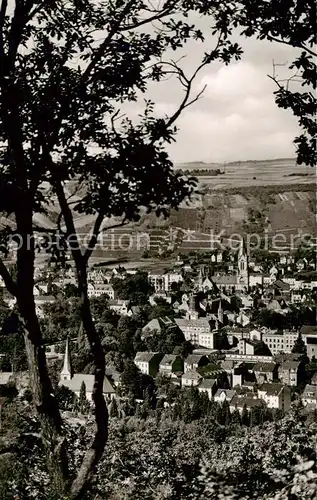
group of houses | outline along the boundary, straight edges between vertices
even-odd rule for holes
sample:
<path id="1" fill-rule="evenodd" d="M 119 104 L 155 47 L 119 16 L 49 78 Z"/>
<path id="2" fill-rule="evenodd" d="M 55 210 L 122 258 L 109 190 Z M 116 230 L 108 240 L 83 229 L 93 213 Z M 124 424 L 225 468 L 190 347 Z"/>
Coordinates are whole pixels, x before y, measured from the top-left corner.
<path id="1" fill-rule="evenodd" d="M 297 385 L 301 374 L 301 360 L 280 362 L 273 361 L 264 363 L 260 362 L 231 362 L 226 359 L 215 361 L 210 359 L 209 355 L 192 353 L 184 361 L 179 355 L 173 354 L 164 355 L 160 353 L 148 352 L 138 352 L 135 357 L 134 362 L 142 373 L 154 377 L 161 376 L 168 377 L 172 383 L 184 388 L 197 387 L 199 392 L 205 392 L 211 400 L 220 403 L 227 401 L 231 409 L 242 411 L 245 406 L 248 410 L 254 406 L 263 404 L 272 409 L 288 410 L 291 403 L 291 386 Z M 317 405 L 317 390 L 309 396 L 311 396 L 309 403 Z"/>

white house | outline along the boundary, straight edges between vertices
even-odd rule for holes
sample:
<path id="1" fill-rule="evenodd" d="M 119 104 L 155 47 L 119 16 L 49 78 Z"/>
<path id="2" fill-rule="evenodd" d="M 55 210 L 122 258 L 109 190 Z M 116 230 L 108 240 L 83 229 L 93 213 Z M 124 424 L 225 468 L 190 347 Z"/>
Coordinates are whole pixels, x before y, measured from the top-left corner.
<path id="1" fill-rule="evenodd" d="M 185 387 L 197 386 L 202 378 L 202 376 L 194 370 L 192 370 L 187 372 L 182 375 L 182 386 Z"/>
<path id="2" fill-rule="evenodd" d="M 44 315 L 43 306 L 46 304 L 53 303 L 55 302 L 55 298 L 52 296 L 35 296 L 34 300 L 35 302 L 36 313 L 38 316 L 39 317 L 43 317 Z"/>
<path id="3" fill-rule="evenodd" d="M 182 332 L 183 332 L 185 339 L 197 344 L 199 343 L 199 336 L 202 334 L 207 334 L 211 331 L 209 322 L 207 318 L 190 319 L 176 318 L 175 322 Z"/>
<path id="4" fill-rule="evenodd" d="M 215 332 L 211 331 L 207 332 L 199 332 L 198 337 L 198 342 L 199 346 L 204 347 L 205 347 L 208 349 L 214 349 L 214 340 Z"/>
<path id="5" fill-rule="evenodd" d="M 158 374 L 159 366 L 160 362 L 163 357 L 162 353 L 152 352 L 145 351 L 143 352 L 138 352 L 135 357 L 134 362 L 135 364 L 143 374 L 149 375 L 154 377 Z"/>
<path id="6" fill-rule="evenodd" d="M 184 364 L 184 372 L 192 371 L 197 369 L 197 368 L 208 364 L 208 359 L 205 355 L 201 354 L 191 354 L 185 359 Z"/>
<path id="7" fill-rule="evenodd" d="M 317 407 L 317 386 L 315 385 L 311 385 L 307 384 L 302 394 L 302 398 L 301 398 L 304 405 L 313 405 L 316 409 Z"/>
<path id="8" fill-rule="evenodd" d="M 114 289 L 112 285 L 101 283 L 103 284 L 93 284 L 89 283 L 88 286 L 88 296 L 89 298 L 94 297 L 99 297 L 103 295 L 107 295 L 111 300 L 115 299 L 115 293 Z"/>
<path id="9" fill-rule="evenodd" d="M 110 299 L 108 304 L 110 309 L 117 313 L 121 315 L 128 315 L 129 313 L 129 302 L 128 300 L 114 299 Z"/>
<path id="10" fill-rule="evenodd" d="M 259 387 L 258 392 L 258 397 L 264 400 L 268 408 L 280 409 L 285 411 L 289 410 L 291 402 L 291 389 L 286 385 L 279 383 L 264 383 Z"/>
<path id="11" fill-rule="evenodd" d="M 198 387 L 199 392 L 202 393 L 206 393 L 208 396 L 211 401 L 216 391 L 217 384 L 217 380 L 215 379 L 202 379 Z"/>
<path id="12" fill-rule="evenodd" d="M 229 405 L 230 403 L 236 394 L 236 392 L 235 390 L 223 389 L 218 389 L 214 397 L 214 401 L 219 403 L 223 403 L 224 401 L 228 401 Z"/>

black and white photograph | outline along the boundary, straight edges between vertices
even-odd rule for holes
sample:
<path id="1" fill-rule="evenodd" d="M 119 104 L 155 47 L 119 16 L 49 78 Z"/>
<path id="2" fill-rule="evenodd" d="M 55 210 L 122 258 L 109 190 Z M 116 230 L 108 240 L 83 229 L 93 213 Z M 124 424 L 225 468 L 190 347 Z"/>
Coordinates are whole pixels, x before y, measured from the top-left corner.
<path id="1" fill-rule="evenodd" d="M 316 3 L 311 0 L 0 0 L 0 500 L 317 500 L 317 330 L 316 85 L 317 74 Z"/>

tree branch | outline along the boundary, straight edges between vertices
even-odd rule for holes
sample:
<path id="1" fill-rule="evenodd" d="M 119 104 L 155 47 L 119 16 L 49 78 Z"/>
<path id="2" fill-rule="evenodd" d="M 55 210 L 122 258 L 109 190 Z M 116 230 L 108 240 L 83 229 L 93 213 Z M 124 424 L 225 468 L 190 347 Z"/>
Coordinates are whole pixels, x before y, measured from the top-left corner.
<path id="1" fill-rule="evenodd" d="M 317 52 L 312 51 L 312 50 L 303 44 L 300 44 L 300 47 L 314 57 L 317 57 Z"/>
<path id="2" fill-rule="evenodd" d="M 299 45 L 294 45 L 289 42 L 285 40 L 279 39 L 273 36 L 269 35 L 268 34 L 267 39 L 270 41 L 272 41 L 290 46 L 290 45 L 295 47 L 300 48 L 304 50 L 314 57 L 317 57 L 317 53 L 313 51 L 309 48 L 303 43 L 297 44 Z"/>
<path id="3" fill-rule="evenodd" d="M 121 23 L 130 10 L 133 6 L 136 0 L 129 0 L 125 7 L 123 9 L 116 22 L 114 23 L 105 39 L 96 50 L 90 62 L 85 70 L 82 75 L 80 84 L 86 83 L 92 71 L 101 59 L 104 54 L 106 48 L 113 37 L 118 31 Z"/>
<path id="4" fill-rule="evenodd" d="M 175 0 L 169 4 L 170 5 L 161 11 L 155 11 L 155 8 L 154 11 L 156 12 L 154 15 L 143 20 L 123 27 L 117 31 L 122 32 L 128 30 L 132 30 L 144 25 L 149 24 L 153 22 L 161 19 L 172 13 L 173 10 L 176 4 Z"/>
<path id="5" fill-rule="evenodd" d="M 100 233 L 100 228 L 102 223 L 104 219 L 104 210 L 100 210 L 100 211 L 96 219 L 93 229 L 93 233 L 90 239 L 87 247 L 85 251 L 84 252 L 84 258 L 87 263 L 89 259 L 92 254 L 97 242 L 98 237 Z"/>
<path id="6" fill-rule="evenodd" d="M 84 258 L 88 261 L 93 252 L 98 240 L 98 236 L 101 234 L 105 233 L 110 230 L 125 226 L 126 225 L 130 223 L 130 222 L 125 216 L 124 218 L 120 223 L 114 224 L 103 229 L 100 229 L 102 223 L 104 219 L 104 215 L 100 212 L 95 222 L 94 228 L 93 229 L 93 233 L 89 242 L 86 250 L 84 253 Z"/>

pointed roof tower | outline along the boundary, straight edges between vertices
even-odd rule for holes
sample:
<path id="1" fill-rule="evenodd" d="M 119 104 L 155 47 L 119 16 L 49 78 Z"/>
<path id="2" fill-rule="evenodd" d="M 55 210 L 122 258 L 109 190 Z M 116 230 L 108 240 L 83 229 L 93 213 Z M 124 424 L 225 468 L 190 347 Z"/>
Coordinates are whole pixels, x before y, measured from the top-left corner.
<path id="1" fill-rule="evenodd" d="M 191 311 L 195 311 L 196 308 L 195 303 L 195 298 L 193 292 L 191 295 L 190 293 L 189 302 L 189 308 Z"/>
<path id="2" fill-rule="evenodd" d="M 238 254 L 238 259 L 239 261 L 242 257 L 243 258 L 247 257 L 247 250 L 245 240 L 243 237 L 241 240 L 239 249 Z"/>
<path id="3" fill-rule="evenodd" d="M 199 273 L 198 278 L 199 286 L 203 286 L 202 285 L 205 275 L 205 271 L 203 266 L 202 265 L 199 269 Z"/>
<path id="4" fill-rule="evenodd" d="M 69 339 L 67 338 L 66 342 L 64 358 L 63 368 L 60 375 L 60 379 L 63 380 L 71 380 L 72 376 L 71 360 L 70 356 L 69 345 Z"/>
<path id="5" fill-rule="evenodd" d="M 218 316 L 218 321 L 221 323 L 223 323 L 223 310 L 221 302 L 221 300 L 220 298 L 218 309 L 217 318 Z"/>

